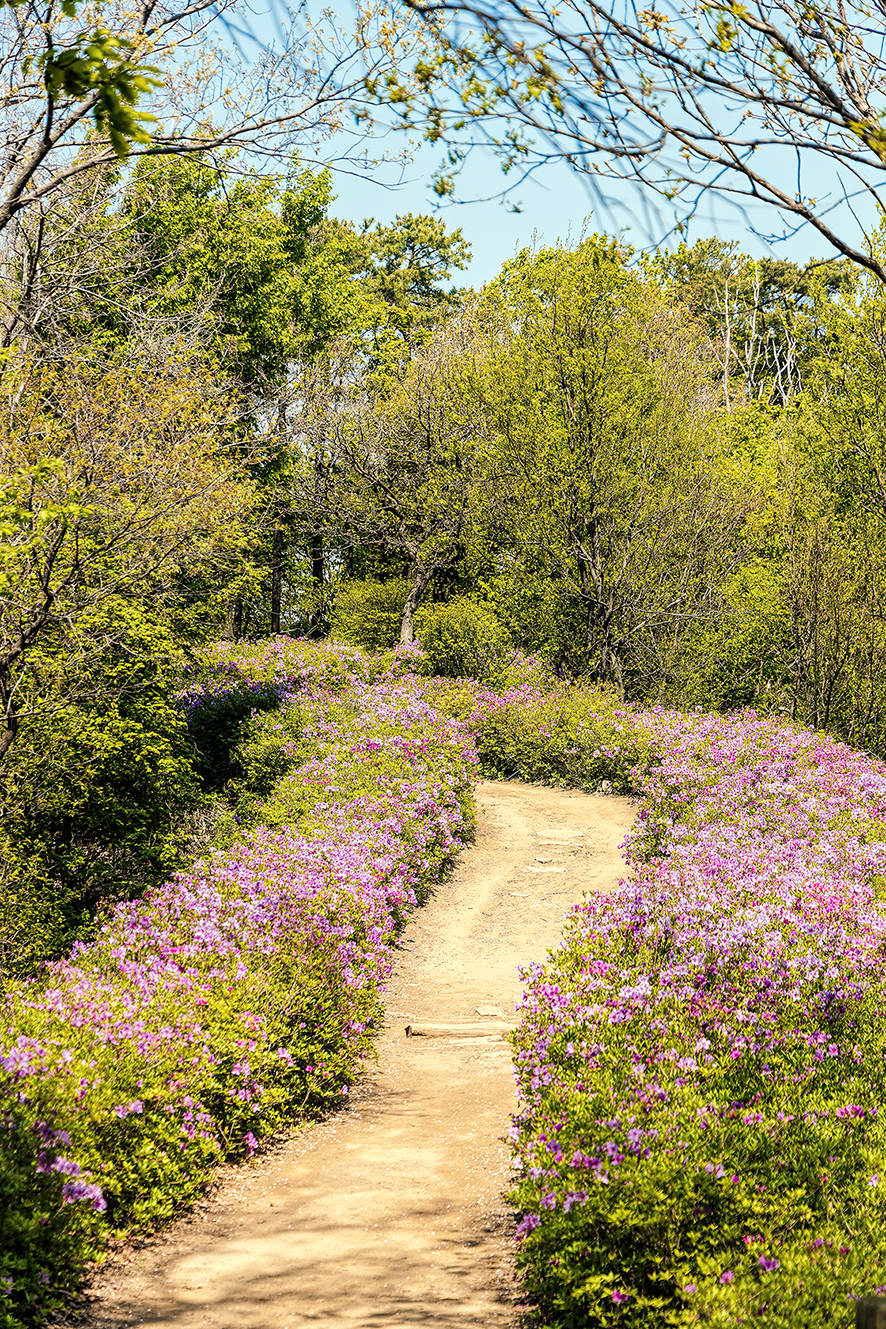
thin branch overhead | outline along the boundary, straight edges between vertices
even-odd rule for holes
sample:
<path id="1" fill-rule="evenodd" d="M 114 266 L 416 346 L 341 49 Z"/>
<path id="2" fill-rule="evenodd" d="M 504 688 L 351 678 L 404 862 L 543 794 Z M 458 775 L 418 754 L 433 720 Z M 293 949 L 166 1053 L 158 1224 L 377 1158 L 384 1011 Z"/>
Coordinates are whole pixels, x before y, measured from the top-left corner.
<path id="1" fill-rule="evenodd" d="M 886 267 L 874 251 L 866 218 L 879 219 L 886 163 L 886 27 L 882 0 L 828 0 L 796 5 L 786 0 L 702 0 L 690 5 L 661 0 L 557 0 L 409 0 L 435 41 L 435 54 L 419 72 L 420 96 L 397 87 L 405 124 L 423 125 L 427 138 L 447 144 L 449 158 L 438 179 L 438 192 L 451 192 L 460 165 L 471 146 L 483 141 L 499 152 L 506 170 L 537 167 L 558 157 L 595 182 L 609 177 L 631 182 L 656 198 L 679 231 L 714 193 L 746 210 L 776 209 L 791 227 L 809 226 L 840 254 L 886 279 Z"/>
<path id="2" fill-rule="evenodd" d="M 386 6 L 360 0 L 352 23 L 342 28 L 326 10 L 314 19 L 304 7 L 280 20 L 280 34 L 267 42 L 235 0 L 198 0 L 180 7 L 147 0 L 133 6 L 119 0 L 87 4 L 79 0 L 24 0 L 0 5 L 0 232 L 17 215 L 48 197 L 73 176 L 104 165 L 113 166 L 127 156 L 208 152 L 236 147 L 286 167 L 296 155 L 326 161 L 325 153 L 367 166 L 366 127 L 358 123 L 368 81 L 408 68 L 413 47 L 422 40 L 413 23 L 392 23 Z"/>

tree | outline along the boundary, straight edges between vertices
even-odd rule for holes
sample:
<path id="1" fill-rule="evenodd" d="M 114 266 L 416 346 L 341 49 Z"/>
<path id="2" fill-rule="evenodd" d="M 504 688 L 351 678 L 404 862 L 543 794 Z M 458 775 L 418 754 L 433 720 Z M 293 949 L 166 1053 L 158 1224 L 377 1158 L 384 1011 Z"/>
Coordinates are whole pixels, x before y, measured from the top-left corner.
<path id="1" fill-rule="evenodd" d="M 319 254 L 327 255 L 326 271 L 347 272 L 348 290 L 341 307 L 346 311 L 335 338 L 329 319 L 321 325 L 326 331 L 325 341 L 306 348 L 292 367 L 288 407 L 281 419 L 301 463 L 310 457 L 313 474 L 309 512 L 323 509 L 341 413 L 364 385 L 377 393 L 395 389 L 413 354 L 431 336 L 433 329 L 457 310 L 461 295 L 449 284 L 453 269 L 466 267 L 471 253 L 460 229 L 450 231 L 439 218 L 406 214 L 387 227 L 368 219 L 359 227 L 327 217 L 317 227 L 312 241 Z M 301 526 L 308 549 L 312 587 L 301 597 L 314 599 L 309 631 L 316 636 L 325 631 L 329 532 L 305 529 L 304 514 L 290 503 L 278 506 L 285 520 L 278 523 L 280 558 L 275 564 L 277 595 L 271 618 L 279 631 L 283 576 L 282 557 L 283 525 Z M 353 561 L 357 551 L 350 538 L 344 545 L 345 557 Z"/>
<path id="2" fill-rule="evenodd" d="M 363 254 L 359 275 L 366 295 L 376 307 L 375 320 L 376 333 L 385 325 L 414 337 L 422 332 L 426 333 L 456 308 L 461 297 L 454 287 L 446 287 L 454 269 L 465 269 L 470 261 L 471 250 L 460 228 L 449 231 L 442 219 L 429 215 L 401 214 L 388 226 L 365 221 L 360 232 Z"/>
<path id="3" fill-rule="evenodd" d="M 173 697 L 181 674 L 182 652 L 167 616 L 146 598 L 140 602 L 131 595 L 112 597 L 84 612 L 63 632 L 44 634 L 29 653 L 20 676 L 20 699 L 40 700 L 0 767 L 0 973 L 27 973 L 43 960 L 64 954 L 78 937 L 87 935 L 97 911 L 105 904 L 134 896 L 169 876 L 189 846 L 189 814 L 200 805 L 201 795 L 194 769 L 193 741 Z"/>
<path id="4" fill-rule="evenodd" d="M 95 642 L 78 634 L 78 625 L 112 599 L 139 599 L 174 617 L 192 577 L 200 579 L 205 593 L 224 579 L 227 568 L 239 558 L 252 495 L 233 445 L 240 426 L 224 384 L 169 344 L 156 346 L 136 359 L 129 344 L 125 363 L 96 362 L 68 355 L 60 363 L 19 363 L 7 368 L 2 380 L 4 413 L 0 437 L 0 692 L 0 761 L 12 746 L 24 718 L 53 706 L 69 706 L 74 698 L 35 694 L 28 675 L 28 659 L 38 644 L 86 657 L 108 645 L 107 633 Z"/>
<path id="5" fill-rule="evenodd" d="M 103 0 L 90 7 L 76 0 L 20 0 L 0 6 L 0 45 L 2 152 L 0 167 L 0 233 L 25 211 L 49 197 L 75 175 L 126 157 L 203 153 L 237 145 L 268 156 L 288 156 L 297 144 L 313 146 L 344 129 L 343 113 L 356 111 L 365 98 L 364 79 L 407 67 L 414 38 L 372 2 L 359 6 L 353 35 L 342 34 L 325 14 L 312 23 L 306 14 L 284 34 L 282 53 L 263 46 L 252 63 L 244 53 L 242 38 L 255 49 L 247 14 L 241 18 L 235 0 L 185 0 L 178 6 Z"/>
<path id="6" fill-rule="evenodd" d="M 294 168 L 286 178 L 249 172 L 230 151 L 221 162 L 204 155 L 142 158 L 124 177 L 117 169 L 95 166 L 58 189 L 49 204 L 34 210 L 16 227 L 16 251 L 7 251 L 5 341 L 28 339 L 30 351 L 64 342 L 118 348 L 131 336 L 188 336 L 228 379 L 233 377 L 257 400 L 277 395 L 296 356 L 314 353 L 354 322 L 359 301 L 347 267 L 335 248 L 318 239 L 331 198 L 329 172 Z"/>
<path id="7" fill-rule="evenodd" d="M 800 390 L 815 360 L 826 351 L 826 337 L 819 311 L 821 301 L 851 287 L 856 272 L 846 262 L 812 263 L 802 267 L 788 261 L 769 258 L 754 259 L 738 251 L 738 243 L 709 238 L 689 246 L 683 241 L 673 253 L 659 252 L 648 264 L 650 274 L 663 280 L 672 295 L 683 303 L 705 326 L 727 409 L 746 398 L 784 405 Z"/>
<path id="8" fill-rule="evenodd" d="M 414 347 L 425 341 L 434 328 L 456 310 L 466 294 L 449 284 L 455 269 L 466 269 L 471 259 L 471 248 L 459 227 L 450 231 L 441 219 L 430 215 L 400 214 L 387 226 L 366 218 L 360 227 L 334 218 L 324 222 L 318 234 L 322 242 L 333 247 L 349 270 L 362 302 L 359 317 L 351 321 L 350 334 L 363 349 L 373 373 L 400 374 Z"/>
<path id="9" fill-rule="evenodd" d="M 122 206 L 131 224 L 133 251 L 142 256 L 141 298 L 144 309 L 156 318 L 179 320 L 195 309 L 202 311 L 205 329 L 200 339 L 223 373 L 234 377 L 258 398 L 276 399 L 298 357 L 312 357 L 359 317 L 360 301 L 339 254 L 318 240 L 332 196 L 329 172 L 297 169 L 288 178 L 244 173 L 230 155 L 222 164 L 205 157 L 142 160 L 126 190 Z"/>
<path id="10" fill-rule="evenodd" d="M 402 613 L 400 640 L 406 645 L 414 640 L 414 613 L 435 576 L 482 549 L 504 517 L 502 477 L 477 389 L 490 344 L 468 308 L 439 327 L 426 345 L 418 348 L 400 380 L 382 390 L 361 390 L 346 357 L 335 381 L 326 366 L 320 366 L 311 391 L 307 392 L 296 425 L 304 440 L 301 453 L 312 460 L 303 467 L 293 502 L 311 527 L 342 547 L 368 545 L 408 559 L 409 587 Z M 322 466 L 322 486 L 317 485 L 317 466 Z"/>
<path id="11" fill-rule="evenodd" d="M 886 128 L 883 117 L 886 72 L 880 0 L 819 0 L 799 6 L 774 0 L 705 0 L 696 6 L 669 0 L 642 8 L 632 0 L 570 0 L 555 7 L 533 0 L 407 0 L 426 20 L 437 42 L 437 53 L 417 68 L 424 94 L 417 100 L 403 84 L 394 86 L 406 123 L 423 123 L 428 137 L 447 141 L 450 156 L 436 183 L 440 193 L 452 190 L 454 171 L 470 145 L 471 127 L 502 156 L 505 167 L 528 169 L 559 157 L 584 174 L 603 208 L 607 206 L 604 180 L 611 177 L 639 185 L 645 205 L 655 195 L 683 229 L 712 191 L 746 210 L 759 204 L 776 209 L 795 226 L 809 225 L 838 252 L 886 281 L 886 269 L 868 245 L 869 228 L 855 220 L 858 207 L 880 210 L 879 193 L 886 165 Z M 392 96 L 391 87 L 377 83 L 376 96 Z"/>
<path id="12" fill-rule="evenodd" d="M 270 558 L 257 557 L 267 565 L 271 632 L 280 632 L 288 511 L 284 492 L 288 473 L 286 407 L 299 363 L 313 361 L 334 338 L 364 323 L 365 297 L 353 278 L 341 246 L 328 240 L 327 210 L 331 199 L 330 173 L 296 169 L 288 178 L 239 174 L 232 159 L 220 165 L 202 156 L 182 159 L 147 159 L 140 162 L 124 194 L 123 210 L 131 225 L 131 248 L 142 266 L 138 295 L 139 318 L 191 329 L 193 336 L 239 395 L 254 434 L 262 439 L 261 461 L 251 469 L 265 499 L 258 535 Z M 242 631 L 241 596 L 232 596 L 232 631 Z"/>
<path id="13" fill-rule="evenodd" d="M 513 546 L 545 569 L 582 608 L 583 667 L 624 695 L 630 671 L 639 672 L 644 647 L 655 650 L 674 628 L 708 612 L 713 589 L 735 559 L 742 506 L 728 500 L 717 481 L 707 433 L 712 404 L 703 351 L 693 324 L 656 289 L 628 268 L 625 254 L 599 236 L 571 249 L 557 248 L 519 255 L 483 296 L 481 319 L 505 330 L 487 376 L 483 409 L 514 489 Z"/>
<path id="14" fill-rule="evenodd" d="M 886 292 L 878 279 L 867 275 L 839 300 L 823 302 L 820 315 L 829 339 L 830 354 L 816 363 L 805 394 L 786 423 L 782 525 L 787 557 L 787 599 L 791 616 L 793 655 L 791 663 L 798 715 L 809 724 L 837 730 L 853 744 L 881 748 L 886 738 L 886 397 Z M 874 239 L 874 253 L 884 260 L 884 232 Z"/>

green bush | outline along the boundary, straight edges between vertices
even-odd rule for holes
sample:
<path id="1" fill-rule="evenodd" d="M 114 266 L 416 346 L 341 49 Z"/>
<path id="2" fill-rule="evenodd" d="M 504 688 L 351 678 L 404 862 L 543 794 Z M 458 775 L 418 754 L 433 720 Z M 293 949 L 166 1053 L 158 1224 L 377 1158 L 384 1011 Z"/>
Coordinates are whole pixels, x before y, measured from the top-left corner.
<path id="1" fill-rule="evenodd" d="M 19 1329 L 23 1322 L 40 1324 L 49 1313 L 65 1308 L 69 1298 L 66 1288 L 59 1287 L 55 1271 L 78 1266 L 100 1255 L 100 1214 L 93 1205 L 65 1203 L 65 1184 L 72 1179 L 59 1165 L 69 1152 L 70 1136 L 58 1127 L 58 1104 L 48 1103 L 43 1119 L 35 1123 L 26 1109 L 22 1109 L 15 1086 L 7 1079 L 0 1080 L 0 1119 L 3 1123 L 3 1166 L 0 1170 L 0 1252 L 4 1268 L 0 1281 L 0 1329 Z"/>
<path id="2" fill-rule="evenodd" d="M 481 582 L 484 604 L 507 629 L 513 642 L 524 652 L 538 658 L 572 678 L 585 677 L 589 666 L 587 640 L 587 609 L 562 576 L 554 576 L 546 566 L 527 561 L 526 552 L 522 550 L 504 561 L 503 570 Z"/>
<path id="3" fill-rule="evenodd" d="M 498 696 L 466 680 L 454 682 L 432 679 L 426 684 L 425 695 L 436 711 L 466 723 L 474 736 L 482 775 L 492 779 L 519 779 L 532 783 L 597 790 L 604 779 L 620 792 L 629 792 L 634 786 L 634 770 L 649 760 L 650 744 L 642 724 L 631 718 L 612 691 L 582 684 L 549 684 L 550 690 L 544 695 L 531 686 Z"/>
<path id="4" fill-rule="evenodd" d="M 64 953 L 74 941 L 88 935 L 102 906 L 140 894 L 169 875 L 183 852 L 181 822 L 202 799 L 193 768 L 193 749 L 184 720 L 170 699 L 179 663 L 173 640 L 162 626 L 148 620 L 139 606 L 116 605 L 106 613 L 107 645 L 84 661 L 62 651 L 35 653 L 31 669 L 35 713 L 27 720 L 0 773 L 0 965 L 7 972 L 28 973 L 41 961 Z M 89 628 L 97 635 L 103 625 L 96 616 Z"/>
<path id="5" fill-rule="evenodd" d="M 242 774 L 236 754 L 248 727 L 248 722 L 256 712 L 275 710 L 281 705 L 279 691 L 268 685 L 262 688 L 244 680 L 241 686 L 232 685 L 230 689 L 204 700 L 188 717 L 188 728 L 195 745 L 195 768 L 202 787 L 207 792 L 223 791 L 232 779 Z"/>
<path id="6" fill-rule="evenodd" d="M 451 599 L 447 604 L 421 607 L 416 616 L 416 634 L 426 656 L 426 670 L 430 673 L 450 678 L 471 677 L 489 683 L 498 683 L 514 653 L 510 635 L 487 606 L 466 596 Z"/>
<path id="7" fill-rule="evenodd" d="M 403 609 L 410 585 L 405 578 L 381 582 L 368 580 L 345 582 L 337 593 L 330 624 L 330 636 L 370 651 L 389 650 L 399 639 Z"/>

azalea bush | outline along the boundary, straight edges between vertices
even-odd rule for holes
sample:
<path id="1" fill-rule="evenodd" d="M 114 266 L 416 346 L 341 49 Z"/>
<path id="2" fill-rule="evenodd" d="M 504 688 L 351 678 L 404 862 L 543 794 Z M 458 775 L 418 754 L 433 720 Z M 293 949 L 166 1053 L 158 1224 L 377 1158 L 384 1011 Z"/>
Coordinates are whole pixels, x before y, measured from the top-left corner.
<path id="1" fill-rule="evenodd" d="M 200 1192 L 217 1160 L 251 1153 L 270 1131 L 345 1099 L 355 1069 L 369 1052 L 397 927 L 471 831 L 474 743 L 485 775 L 635 792 L 640 812 L 625 845 L 629 874 L 612 895 L 590 897 L 572 913 L 562 947 L 527 971 L 522 1022 L 513 1040 L 521 1105 L 513 1124 L 520 1263 L 542 1324 L 554 1329 L 637 1324 L 849 1328 L 855 1297 L 886 1285 L 886 1119 L 881 1110 L 884 1058 L 882 955 L 886 952 L 886 766 L 830 739 L 749 713 L 730 717 L 635 711 L 605 691 L 557 684 L 538 662 L 518 660 L 500 692 L 471 680 L 425 678 L 419 650 L 371 658 L 346 645 L 312 646 L 280 638 L 256 646 L 215 646 L 184 681 L 177 700 L 199 744 L 223 729 L 224 793 L 241 828 L 231 843 L 144 896 L 111 908 L 94 940 L 7 992 L 0 1069 L 0 1327 L 35 1324 L 63 1303 L 107 1238 L 164 1219 Z"/>
<path id="2" fill-rule="evenodd" d="M 346 647 L 308 647 L 279 640 L 253 648 L 216 648 L 199 675 L 186 679 L 180 702 L 191 718 L 252 685 L 258 703 L 238 726 L 243 791 L 253 797 L 248 831 L 228 849 L 210 855 L 139 899 L 110 909 L 93 940 L 6 993 L 0 1054 L 0 1326 L 38 1323 L 64 1302 L 105 1239 L 167 1218 L 199 1193 L 219 1160 L 251 1153 L 263 1137 L 303 1115 L 343 1102 L 355 1069 L 369 1053 L 397 927 L 471 830 L 473 747 L 462 725 L 440 717 L 393 659 L 371 660 Z M 277 774 L 263 802 L 255 772 L 267 770 L 256 753 L 272 754 Z M 280 701 L 276 711 L 262 709 L 271 694 Z"/>
<path id="3" fill-rule="evenodd" d="M 308 686 L 338 693 L 353 685 L 355 679 L 375 678 L 392 665 L 393 656 L 370 656 L 343 643 L 321 645 L 280 636 L 253 643 L 216 642 L 205 648 L 190 666 L 184 668 L 176 701 L 185 718 L 196 749 L 196 768 L 205 789 L 216 792 L 241 773 L 239 747 L 245 727 L 257 712 L 276 710 L 285 702 L 291 704 L 299 691 Z"/>
<path id="4" fill-rule="evenodd" d="M 518 779 L 528 782 L 596 790 L 604 779 L 623 793 L 633 788 L 635 766 L 649 755 L 651 735 L 630 710 L 620 705 L 613 690 L 557 682 L 549 668 L 535 657 L 515 657 L 504 686 L 494 689 L 470 679 L 430 679 L 425 694 L 442 712 L 464 721 L 474 736 L 482 774 L 493 779 Z"/>
<path id="5" fill-rule="evenodd" d="M 640 811 L 625 848 L 630 874 L 612 895 L 591 897 L 572 914 L 562 948 L 527 972 L 522 1023 L 514 1041 L 521 1107 L 512 1129 L 517 1175 L 519 1260 L 544 1325 L 565 1327 L 645 1324 L 841 1328 L 853 1322 L 853 1298 L 886 1285 L 886 1115 L 883 1110 L 886 913 L 886 767 L 833 740 L 749 713 L 731 717 L 634 711 L 596 693 L 565 689 L 551 697 L 496 698 L 475 689 L 468 701 L 484 764 L 537 778 L 571 779 L 592 788 L 600 772 L 639 795 Z"/>

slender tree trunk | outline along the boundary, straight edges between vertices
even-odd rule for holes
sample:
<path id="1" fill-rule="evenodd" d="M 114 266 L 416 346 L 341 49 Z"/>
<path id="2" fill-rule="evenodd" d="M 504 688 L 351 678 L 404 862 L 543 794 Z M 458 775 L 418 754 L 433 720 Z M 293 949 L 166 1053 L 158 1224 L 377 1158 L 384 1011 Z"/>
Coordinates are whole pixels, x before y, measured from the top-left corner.
<path id="1" fill-rule="evenodd" d="M 620 701 L 624 699 L 624 678 L 620 647 L 613 625 L 615 619 L 616 597 L 612 587 L 607 583 L 606 564 L 596 512 L 592 511 L 586 518 L 578 553 L 580 583 L 582 596 L 588 606 L 586 628 L 586 650 L 589 655 L 594 645 L 593 637 L 597 635 L 600 662 L 599 673 L 603 681 L 615 684 Z"/>
<path id="2" fill-rule="evenodd" d="M 0 703 L 2 710 L 3 729 L 0 733 L 0 761 L 3 760 L 16 739 L 19 728 L 19 718 L 14 705 L 13 690 L 8 676 L 2 676 L 0 680 Z"/>
<path id="3" fill-rule="evenodd" d="M 243 601 L 238 597 L 229 604 L 227 621 L 224 633 L 225 638 L 236 642 L 242 638 L 243 632 Z"/>
<path id="4" fill-rule="evenodd" d="M 321 535 L 316 535 L 311 539 L 310 552 L 313 584 L 316 597 L 316 604 L 310 616 L 310 628 L 307 636 L 312 639 L 321 639 L 325 634 L 323 595 L 325 580 L 325 554 L 323 540 Z"/>
<path id="5" fill-rule="evenodd" d="M 278 517 L 274 527 L 272 545 L 271 574 L 270 630 L 272 635 L 280 634 L 282 595 L 282 584 L 284 541 L 282 526 Z"/>
<path id="6" fill-rule="evenodd" d="M 271 556 L 270 615 L 270 631 L 272 635 L 279 635 L 281 628 L 282 589 L 284 545 L 284 533 L 282 519 L 282 504 L 278 499 L 273 508 L 274 522 Z M 277 421 L 280 441 L 285 448 L 287 436 L 287 418 L 285 401 L 281 399 L 278 405 L 278 417 Z"/>
<path id="7" fill-rule="evenodd" d="M 317 589 L 322 588 L 325 580 L 325 554 L 322 536 L 316 534 L 311 541 L 311 549 L 312 579 Z"/>
<path id="8" fill-rule="evenodd" d="M 400 640 L 400 645 L 410 645 L 415 641 L 414 616 L 422 596 L 431 582 L 433 575 L 433 570 L 413 570 L 413 578 L 409 593 L 405 604 L 401 623 Z"/>

